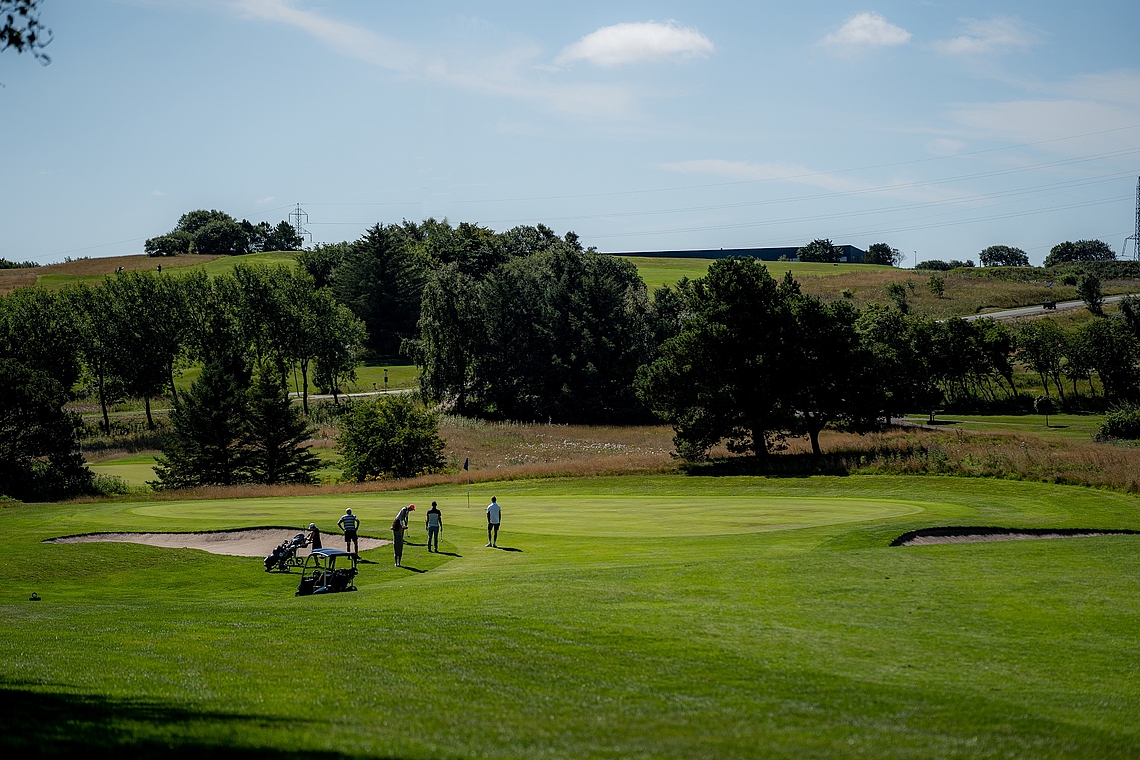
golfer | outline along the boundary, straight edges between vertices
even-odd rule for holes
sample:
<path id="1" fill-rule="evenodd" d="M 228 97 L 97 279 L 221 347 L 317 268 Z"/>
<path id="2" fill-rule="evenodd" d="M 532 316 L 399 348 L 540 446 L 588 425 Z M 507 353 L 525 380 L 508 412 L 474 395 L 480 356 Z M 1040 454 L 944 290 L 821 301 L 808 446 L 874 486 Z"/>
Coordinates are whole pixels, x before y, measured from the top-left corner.
<path id="1" fill-rule="evenodd" d="M 404 534 L 408 527 L 409 512 L 416 510 L 414 504 L 411 504 L 401 509 L 393 521 L 391 528 L 393 535 L 393 543 L 395 562 L 395 567 L 402 567 L 402 554 L 404 542 Z"/>
<path id="2" fill-rule="evenodd" d="M 486 510 L 487 515 L 488 537 L 487 547 L 497 547 L 497 533 L 498 535 L 501 519 L 501 510 L 496 498 L 493 495 L 491 501 Z"/>
<path id="3" fill-rule="evenodd" d="M 306 540 L 307 545 L 309 546 L 311 551 L 322 549 L 321 534 L 315 523 L 310 523 L 309 528 L 309 534 Z"/>
<path id="4" fill-rule="evenodd" d="M 354 555 L 358 553 L 358 536 L 357 532 L 360 522 L 358 518 L 353 514 L 350 508 L 346 510 L 346 514 L 339 519 L 338 524 L 343 530 L 346 547 L 346 551 L 349 551 L 349 545 L 353 546 L 352 551 Z"/>
<path id="5" fill-rule="evenodd" d="M 438 553 L 438 545 L 439 535 L 442 529 L 442 518 L 440 510 L 438 509 L 437 502 L 433 501 L 431 507 L 426 514 L 427 541 L 428 551 L 431 553 L 434 539 L 434 551 Z"/>

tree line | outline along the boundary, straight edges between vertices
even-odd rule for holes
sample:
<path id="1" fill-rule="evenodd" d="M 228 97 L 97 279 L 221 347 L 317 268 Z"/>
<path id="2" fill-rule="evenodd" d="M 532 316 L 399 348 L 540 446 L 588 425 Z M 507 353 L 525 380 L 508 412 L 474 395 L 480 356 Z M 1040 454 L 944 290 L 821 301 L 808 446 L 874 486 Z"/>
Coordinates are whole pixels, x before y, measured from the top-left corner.
<path id="1" fill-rule="evenodd" d="M 274 226 L 265 221 L 255 224 L 243 219 L 239 221 L 225 212 L 204 209 L 192 211 L 182 215 L 172 232 L 145 240 L 144 251 L 149 256 L 177 256 L 191 253 L 205 255 L 239 255 L 267 251 L 291 251 L 300 249 L 303 240 L 290 223 L 283 220 Z"/>

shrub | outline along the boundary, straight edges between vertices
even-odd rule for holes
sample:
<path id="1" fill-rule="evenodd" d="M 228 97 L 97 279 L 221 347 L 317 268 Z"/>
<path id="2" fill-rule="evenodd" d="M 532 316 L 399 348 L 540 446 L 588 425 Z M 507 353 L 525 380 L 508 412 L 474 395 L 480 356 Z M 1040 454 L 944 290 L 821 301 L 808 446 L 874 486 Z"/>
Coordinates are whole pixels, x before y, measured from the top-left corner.
<path id="1" fill-rule="evenodd" d="M 895 266 L 902 260 L 903 256 L 902 252 L 892 247 L 885 243 L 876 243 L 869 246 L 864 257 L 864 263 L 871 264 Z"/>
<path id="2" fill-rule="evenodd" d="M 797 257 L 800 262 L 808 262 L 833 263 L 839 261 L 842 255 L 842 250 L 836 246 L 828 239 L 817 239 L 797 250 Z"/>
<path id="3" fill-rule="evenodd" d="M 177 230 L 168 234 L 146 240 L 144 247 L 145 254 L 152 257 L 165 257 L 189 254 L 194 238 L 190 233 L 181 230 Z"/>
<path id="4" fill-rule="evenodd" d="M 938 260 L 929 260 L 918 263 L 913 267 L 917 270 L 938 271 L 947 271 L 952 268 L 949 262 Z"/>
<path id="5" fill-rule="evenodd" d="M 338 448 L 343 456 L 343 473 L 345 478 L 362 482 L 369 478 L 389 476 L 399 479 L 442 470 L 444 442 L 439 435 L 439 423 L 436 415 L 417 406 L 409 394 L 399 394 L 375 399 L 356 405 L 341 418 L 341 433 L 338 439 Z"/>
<path id="6" fill-rule="evenodd" d="M 1109 411 L 1099 429 L 1098 438 L 1103 439 L 1120 439 L 1135 440 L 1140 439 L 1140 405 L 1134 404 L 1124 404 L 1114 408 Z"/>
<path id="7" fill-rule="evenodd" d="M 978 255 L 983 266 L 1030 266 L 1027 254 L 1019 248 L 1001 245 L 995 245 L 985 249 Z"/>
<path id="8" fill-rule="evenodd" d="M 1094 275 L 1088 274 L 1081 278 L 1077 285 L 1077 294 L 1084 302 L 1088 310 L 1093 314 L 1100 315 L 1103 313 L 1103 301 L 1104 301 L 1100 279 Z"/>
<path id="9" fill-rule="evenodd" d="M 1115 260 L 1116 254 L 1107 243 L 1099 240 L 1081 240 L 1074 242 L 1066 241 L 1053 247 L 1044 262 L 1045 268 L 1065 263 L 1110 260 Z"/>

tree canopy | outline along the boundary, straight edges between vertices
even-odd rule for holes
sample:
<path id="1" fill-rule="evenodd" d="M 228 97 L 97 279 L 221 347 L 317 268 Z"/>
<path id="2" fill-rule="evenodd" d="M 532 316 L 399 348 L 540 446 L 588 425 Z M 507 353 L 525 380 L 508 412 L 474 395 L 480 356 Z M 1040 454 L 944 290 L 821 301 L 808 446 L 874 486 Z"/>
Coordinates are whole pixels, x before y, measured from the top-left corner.
<path id="1" fill-rule="evenodd" d="M 1029 266 L 1029 260 L 1027 254 L 1019 248 L 1002 245 L 987 246 L 978 256 L 982 266 Z"/>
<path id="2" fill-rule="evenodd" d="M 1065 263 L 1108 260 L 1116 260 L 1116 254 L 1108 244 L 1100 240 L 1079 240 L 1075 242 L 1067 241 L 1057 244 L 1051 249 L 1044 262 L 1044 267 L 1050 267 Z"/>

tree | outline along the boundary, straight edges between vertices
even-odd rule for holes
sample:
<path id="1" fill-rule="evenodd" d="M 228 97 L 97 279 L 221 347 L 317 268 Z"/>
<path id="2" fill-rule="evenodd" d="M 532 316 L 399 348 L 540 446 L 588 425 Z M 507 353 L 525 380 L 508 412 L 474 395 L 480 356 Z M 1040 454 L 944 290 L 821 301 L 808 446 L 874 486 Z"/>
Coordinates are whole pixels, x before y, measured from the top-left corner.
<path id="1" fill-rule="evenodd" d="M 1140 394 L 1140 376 L 1138 376 L 1137 361 L 1140 356 L 1140 346 L 1125 320 L 1118 318 L 1092 320 L 1080 328 L 1088 353 L 1087 360 L 1100 378 L 1106 398 L 1110 401 L 1134 401 Z"/>
<path id="2" fill-rule="evenodd" d="M 189 254 L 194 241 L 194 236 L 184 230 L 177 230 L 167 234 L 146 240 L 144 244 L 144 250 L 147 255 L 153 257 L 163 257 Z"/>
<path id="3" fill-rule="evenodd" d="M 842 249 L 832 244 L 831 239 L 817 239 L 797 250 L 797 259 L 802 262 L 814 262 L 831 263 L 840 261 L 842 254 Z"/>
<path id="4" fill-rule="evenodd" d="M 120 346 L 115 343 L 118 334 L 113 298 L 105 282 L 94 287 L 78 284 L 64 289 L 63 296 L 69 304 L 72 319 L 76 329 L 77 348 L 85 366 L 95 382 L 103 419 L 103 432 L 110 433 L 108 406 L 112 401 L 114 382 L 120 379 L 115 370 L 119 365 Z"/>
<path id="5" fill-rule="evenodd" d="M 1044 267 L 1050 267 L 1065 263 L 1107 260 L 1116 260 L 1116 254 L 1108 244 L 1099 240 L 1079 240 L 1075 242 L 1067 241 L 1055 245 L 1050 251 L 1044 262 Z"/>
<path id="6" fill-rule="evenodd" d="M 0 300 L 0 357 L 13 358 L 32 370 L 43 372 L 60 384 L 66 394 L 70 394 L 81 373 L 80 357 L 77 348 L 78 337 L 77 327 L 69 300 L 59 293 L 39 288 L 19 288 Z"/>
<path id="7" fill-rule="evenodd" d="M 1034 398 L 1034 406 L 1037 413 L 1045 416 L 1045 427 L 1048 428 L 1049 424 L 1048 418 L 1051 413 L 1055 413 L 1056 409 L 1056 405 L 1051 397 L 1047 395 L 1041 395 Z"/>
<path id="8" fill-rule="evenodd" d="M 235 219 L 227 213 L 216 210 L 199 209 L 185 213 L 180 218 L 174 231 L 181 231 L 194 236 L 209 224 L 216 222 L 228 222 L 237 223 Z"/>
<path id="9" fill-rule="evenodd" d="M 321 391 L 334 394 L 334 402 L 339 402 L 337 396 L 342 382 L 350 382 L 356 379 L 355 369 L 360 365 L 363 346 L 368 338 L 364 323 L 347 308 L 337 303 L 327 289 L 317 292 L 318 297 L 314 302 L 313 321 L 310 328 L 313 332 L 312 354 L 314 361 L 314 380 Z"/>
<path id="10" fill-rule="evenodd" d="M 1096 316 L 1103 316 L 1103 304 L 1104 298 L 1102 293 L 1101 282 L 1099 278 L 1092 274 L 1087 274 L 1082 276 L 1078 282 L 1076 292 L 1085 304 L 1087 309 Z"/>
<path id="11" fill-rule="evenodd" d="M 979 255 L 982 266 L 1029 266 L 1029 260 L 1027 254 L 1019 248 L 1001 245 L 986 247 Z"/>
<path id="12" fill-rule="evenodd" d="M 43 65 L 50 64 L 50 58 L 41 51 L 52 41 L 51 31 L 39 22 L 39 8 L 40 0 L 0 0 L 0 19 L 3 23 L 0 27 L 0 51 L 12 48 L 18 53 L 29 52 Z"/>
<path id="13" fill-rule="evenodd" d="M 881 265 L 896 266 L 903 260 L 903 254 L 900 250 L 893 248 L 885 243 L 876 243 L 869 246 L 864 257 L 863 263 Z"/>
<path id="14" fill-rule="evenodd" d="M 333 283 L 337 267 L 343 262 L 349 251 L 351 244 L 343 242 L 331 244 L 317 244 L 311 249 L 300 252 L 296 258 L 297 264 L 307 272 L 313 279 L 317 288 L 330 287 Z"/>
<path id="15" fill-rule="evenodd" d="M 193 252 L 202 255 L 241 255 L 249 252 L 249 237 L 240 224 L 230 219 L 218 219 L 207 223 L 194 233 Z"/>
<path id="16" fill-rule="evenodd" d="M 246 408 L 249 374 L 242 359 L 230 356 L 227 360 L 213 359 L 207 362 L 197 380 L 170 412 L 171 432 L 163 441 L 163 452 L 155 469 L 158 479 L 150 484 L 158 489 L 169 489 L 215 485 L 230 485 L 247 481 L 249 477 L 247 449 L 245 443 L 248 437 Z"/>
<path id="17" fill-rule="evenodd" d="M 437 471 L 444 466 L 443 451 L 445 445 L 438 432 L 438 419 L 431 413 L 418 407 L 407 393 L 372 399 L 352 406 L 342 418 L 338 447 L 343 456 L 343 477 L 361 482 L 370 477 L 388 476 L 398 478 L 406 478 Z"/>
<path id="18" fill-rule="evenodd" d="M 0 494 L 24 501 L 56 500 L 91 491 L 92 476 L 78 450 L 77 430 L 82 424 L 78 416 L 63 409 L 69 397 L 63 386 L 43 372 L 32 369 L 14 359 L 0 359 L 0 385 L 5 391 L 0 396 Z"/>
<path id="19" fill-rule="evenodd" d="M 270 230 L 262 242 L 262 251 L 299 251 L 304 240 L 297 232 L 295 227 L 288 222 L 283 220 Z"/>
<path id="20" fill-rule="evenodd" d="M 409 351 L 421 369 L 420 384 L 423 396 L 437 401 L 452 400 L 457 414 L 466 413 L 468 397 L 475 382 L 475 367 L 483 333 L 478 294 L 477 283 L 471 276 L 464 274 L 455 262 L 436 269 L 429 278 L 424 290 L 419 323 L 419 337 Z"/>
<path id="21" fill-rule="evenodd" d="M 944 297 L 945 289 L 945 278 L 939 275 L 931 275 L 928 281 L 928 288 L 937 298 L 941 299 Z"/>
<path id="22" fill-rule="evenodd" d="M 346 305 L 366 326 L 370 349 L 379 355 L 394 356 L 399 352 L 402 340 L 414 337 L 420 310 L 423 286 L 428 270 L 428 262 L 414 251 L 404 231 L 400 227 L 374 225 L 360 241 L 355 242 L 337 269 L 333 290 L 338 301 Z"/>
<path id="23" fill-rule="evenodd" d="M 307 424 L 289 398 L 274 371 L 261 371 L 249 392 L 248 415 L 244 431 L 245 457 L 244 464 L 252 481 L 265 484 L 314 482 L 313 472 L 321 467 L 320 461 L 304 443 L 316 429 Z"/>
<path id="24" fill-rule="evenodd" d="M 691 460 L 704 458 L 711 447 L 728 438 L 730 450 L 765 455 L 770 450 L 770 439 L 790 427 L 782 349 L 789 318 L 788 279 L 782 288 L 761 264 L 753 259 L 728 258 L 714 261 L 705 277 L 694 282 L 686 316 L 679 334 L 661 345 L 657 359 L 638 370 L 635 389 L 646 405 L 675 428 L 674 444 L 679 455 Z"/>
<path id="25" fill-rule="evenodd" d="M 910 307 L 907 298 L 907 292 L 905 287 L 902 283 L 896 282 L 892 282 L 887 284 L 885 289 L 888 296 L 895 304 L 899 312 L 904 315 L 910 313 Z"/>
<path id="26" fill-rule="evenodd" d="M 1048 395 L 1050 377 L 1054 380 L 1059 395 L 1064 399 L 1063 387 L 1061 383 L 1061 369 L 1064 356 L 1065 337 L 1063 332 L 1052 319 L 1041 319 L 1024 323 L 1019 327 L 1016 337 L 1017 354 L 1019 359 L 1039 375 L 1046 393 Z"/>

